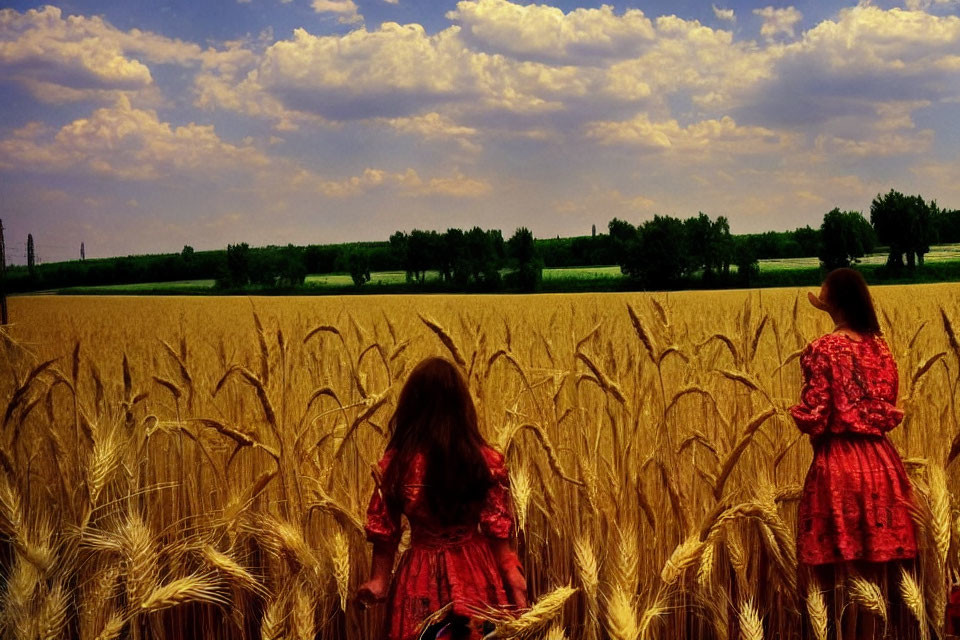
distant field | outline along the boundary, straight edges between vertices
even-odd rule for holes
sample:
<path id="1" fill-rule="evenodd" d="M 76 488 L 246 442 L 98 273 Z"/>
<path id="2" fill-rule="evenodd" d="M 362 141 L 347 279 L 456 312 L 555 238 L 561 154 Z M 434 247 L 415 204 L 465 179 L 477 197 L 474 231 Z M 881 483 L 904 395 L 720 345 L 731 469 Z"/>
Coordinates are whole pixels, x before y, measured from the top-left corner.
<path id="1" fill-rule="evenodd" d="M 600 266 L 557 268 L 547 268 L 543 269 L 543 279 L 548 280 L 581 279 L 612 278 L 618 279 L 622 277 L 622 273 L 619 266 Z"/>
<path id="2" fill-rule="evenodd" d="M 213 288 L 215 280 L 193 280 L 191 281 L 159 282 L 88 287 L 74 287 L 62 289 L 62 293 L 83 293 L 94 290 L 99 293 L 134 293 L 156 290 L 195 290 Z M 544 279 L 553 281 L 571 279 L 622 278 L 619 266 L 604 266 L 564 268 L 551 268 L 542 270 Z M 342 273 L 314 274 L 306 276 L 305 284 L 314 287 L 344 287 L 353 285 L 351 275 Z M 402 271 L 371 272 L 371 284 L 402 284 L 406 282 L 406 274 Z M 438 281 L 439 271 L 427 271 L 426 278 L 427 282 Z"/>
<path id="3" fill-rule="evenodd" d="M 210 279 L 199 279 L 197 280 L 189 280 L 158 282 L 152 282 L 110 285 L 68 287 L 59 290 L 43 291 L 38 293 L 62 293 L 81 294 L 94 291 L 101 293 L 134 294 L 161 291 L 180 291 L 187 292 L 213 288 L 216 280 Z"/>
<path id="4" fill-rule="evenodd" d="M 310 286 L 335 286 L 339 287 L 352 285 L 353 283 L 351 276 L 345 273 L 333 274 L 322 274 L 308 275 L 304 283 Z M 406 282 L 406 273 L 403 271 L 384 271 L 380 272 L 372 272 L 370 282 L 374 284 L 380 283 L 385 284 L 400 284 Z M 429 282 L 438 279 L 439 275 L 437 271 L 428 271 L 426 278 Z"/>
<path id="5" fill-rule="evenodd" d="M 809 268 L 818 266 L 819 260 L 815 256 L 806 258 L 780 259 L 760 260 L 761 271 L 773 271 L 787 269 Z M 960 260 L 960 244 L 953 244 L 949 245 L 941 245 L 932 247 L 925 257 L 925 262 L 943 262 Z M 885 264 L 887 253 L 872 253 L 862 259 L 860 264 L 878 265 Z"/>

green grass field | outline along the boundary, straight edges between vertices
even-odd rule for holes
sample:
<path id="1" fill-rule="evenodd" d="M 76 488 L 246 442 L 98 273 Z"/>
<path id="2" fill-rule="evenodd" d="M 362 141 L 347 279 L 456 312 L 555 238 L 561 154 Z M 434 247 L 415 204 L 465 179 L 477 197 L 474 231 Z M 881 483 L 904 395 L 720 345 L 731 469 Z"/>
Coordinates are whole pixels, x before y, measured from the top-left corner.
<path id="1" fill-rule="evenodd" d="M 761 271 L 774 271 L 786 269 L 793 269 L 817 267 L 819 263 L 818 259 L 814 257 L 806 258 L 760 260 Z M 925 256 L 925 261 L 929 263 L 956 261 L 960 260 L 960 244 L 934 246 Z M 887 253 L 872 253 L 861 259 L 860 264 L 869 265 L 881 265 L 885 263 L 887 258 Z"/>

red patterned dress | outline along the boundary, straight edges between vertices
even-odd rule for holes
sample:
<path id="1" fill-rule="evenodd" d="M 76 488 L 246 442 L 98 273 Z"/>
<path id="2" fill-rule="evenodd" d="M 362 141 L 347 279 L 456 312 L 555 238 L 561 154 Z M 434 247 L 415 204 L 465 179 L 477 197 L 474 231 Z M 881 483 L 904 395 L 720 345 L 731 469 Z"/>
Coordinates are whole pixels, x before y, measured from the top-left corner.
<path id="1" fill-rule="evenodd" d="M 469 617 L 468 605 L 508 606 L 509 602 L 498 566 L 486 538 L 508 538 L 514 522 L 509 489 L 509 477 L 501 454 L 488 447 L 483 450 L 494 483 L 472 521 L 454 527 L 442 525 L 431 515 L 423 490 L 425 459 L 421 453 L 415 456 L 405 476 L 402 512 L 410 522 L 411 546 L 402 556 L 395 572 L 387 599 L 387 623 L 385 635 L 386 640 L 415 640 L 424 618 L 452 601 L 454 614 Z M 397 542 L 401 535 L 401 513 L 391 511 L 378 486 L 373 493 L 367 512 L 366 533 L 368 541 Z M 378 464 L 382 475 L 386 470 L 394 451 L 388 450 Z"/>
<path id="2" fill-rule="evenodd" d="M 806 478 L 798 514 L 798 557 L 801 562 L 812 565 L 858 560 L 876 562 L 914 558 L 917 552 L 915 533 L 909 510 L 912 498 L 912 490 L 899 455 L 885 434 L 901 422 L 904 413 L 895 406 L 898 392 L 898 371 L 886 342 L 880 335 L 866 335 L 859 341 L 842 333 L 831 333 L 813 341 L 802 353 L 800 361 L 805 381 L 801 394 L 801 402 L 790 409 L 800 430 L 810 435 L 814 450 L 814 458 Z"/>

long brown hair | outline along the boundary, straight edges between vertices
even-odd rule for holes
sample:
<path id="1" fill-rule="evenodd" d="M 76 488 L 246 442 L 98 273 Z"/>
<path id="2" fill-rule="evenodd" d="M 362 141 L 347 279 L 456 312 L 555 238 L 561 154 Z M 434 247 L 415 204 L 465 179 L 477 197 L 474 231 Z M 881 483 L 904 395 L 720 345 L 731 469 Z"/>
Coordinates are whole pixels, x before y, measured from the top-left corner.
<path id="1" fill-rule="evenodd" d="M 858 333 L 871 334 L 880 334 L 880 328 L 867 283 L 859 272 L 850 268 L 839 268 L 829 272 L 823 283 L 826 297 L 824 301 L 840 314 L 849 327 Z"/>
<path id="2" fill-rule="evenodd" d="M 394 449 L 394 455 L 384 474 L 386 500 L 396 508 L 402 505 L 404 476 L 414 456 L 419 452 L 426 456 L 424 487 L 426 500 L 434 517 L 444 524 L 461 524 L 484 498 L 492 482 L 483 449 L 486 444 L 479 431 L 477 413 L 467 385 L 457 366 L 442 357 L 429 357 L 417 364 L 410 374 L 400 393 L 395 411 L 389 422 L 391 436 L 387 449 Z"/>

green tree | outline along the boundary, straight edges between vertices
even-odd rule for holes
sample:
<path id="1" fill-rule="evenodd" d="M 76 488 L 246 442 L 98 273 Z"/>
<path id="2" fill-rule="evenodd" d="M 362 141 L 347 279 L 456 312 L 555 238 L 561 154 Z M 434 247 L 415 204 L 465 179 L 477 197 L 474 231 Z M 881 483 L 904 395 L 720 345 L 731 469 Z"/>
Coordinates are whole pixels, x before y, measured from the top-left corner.
<path id="1" fill-rule="evenodd" d="M 323 245 L 309 245 L 304 252 L 304 256 L 306 267 L 308 273 L 329 273 L 337 270 L 336 266 L 339 259 L 340 250 L 337 246 Z"/>
<path id="2" fill-rule="evenodd" d="M 683 233 L 685 237 L 685 256 L 688 263 L 687 267 L 691 270 L 704 269 L 704 280 L 712 279 L 712 253 L 714 241 L 713 224 L 707 215 L 700 212 L 697 217 L 692 217 L 683 221 Z"/>
<path id="3" fill-rule="evenodd" d="M 728 275 L 733 253 L 733 241 L 730 232 L 728 220 L 722 216 L 713 221 L 701 212 L 698 216 L 687 219 L 683 223 L 686 264 L 683 267 L 683 272 L 688 274 L 702 269 L 702 278 L 705 283 L 715 284 L 720 277 Z"/>
<path id="4" fill-rule="evenodd" d="M 347 263 L 348 269 L 354 284 L 358 288 L 371 279 L 370 261 L 368 252 L 361 248 L 353 248 L 348 252 Z"/>
<path id="5" fill-rule="evenodd" d="M 734 253 L 734 260 L 737 266 L 737 282 L 742 286 L 747 287 L 753 285 L 759 277 L 760 273 L 757 243 L 757 236 L 745 236 L 736 239 Z"/>
<path id="6" fill-rule="evenodd" d="M 412 279 L 421 284 L 425 281 L 427 271 L 435 266 L 437 242 L 435 232 L 430 232 L 414 229 L 408 239 L 405 261 L 405 269 L 409 279 L 412 274 Z"/>
<path id="7" fill-rule="evenodd" d="M 402 265 L 406 271 L 406 278 L 409 283 L 413 278 L 412 272 L 407 268 L 407 264 L 409 237 L 407 233 L 402 231 L 395 231 L 389 238 L 390 253 L 395 261 Z"/>
<path id="8" fill-rule="evenodd" d="M 440 254 L 440 263 L 439 267 L 443 280 L 448 283 L 452 283 L 458 287 L 465 287 L 470 281 L 471 275 L 470 262 L 466 253 L 465 233 L 459 228 L 450 228 L 442 235 L 442 250 Z"/>
<path id="9" fill-rule="evenodd" d="M 525 291 L 534 291 L 538 289 L 542 280 L 543 262 L 539 255 L 532 232 L 524 226 L 517 229 L 507 243 L 507 252 L 513 264 L 515 270 L 513 275 L 519 288 Z"/>
<path id="10" fill-rule="evenodd" d="M 307 272 L 305 257 L 305 252 L 303 248 L 289 244 L 281 250 L 279 265 L 279 271 L 277 281 L 277 285 L 283 287 L 297 287 L 303 285 Z"/>
<path id="11" fill-rule="evenodd" d="M 245 243 L 229 244 L 227 248 L 226 255 L 225 273 L 222 278 L 218 281 L 218 285 L 230 288 L 236 288 L 245 286 L 250 283 L 251 278 L 250 267 L 251 262 L 250 249 L 249 244 Z"/>
<path id="12" fill-rule="evenodd" d="M 638 248 L 640 259 L 640 272 L 641 280 L 647 288 L 656 289 L 670 288 L 676 286 L 681 279 L 690 274 L 692 264 L 687 257 L 687 241 L 683 222 L 677 218 L 656 215 L 653 219 L 646 222 L 639 228 L 639 241 Z"/>
<path id="13" fill-rule="evenodd" d="M 733 235 L 731 233 L 728 219 L 724 216 L 719 216 L 712 224 L 712 240 L 711 249 L 708 255 L 708 264 L 711 270 L 726 279 L 729 275 L 730 266 L 733 261 L 735 248 Z"/>
<path id="14" fill-rule="evenodd" d="M 469 278 L 477 287 L 486 290 L 496 289 L 500 284 L 500 269 L 506 254 L 504 241 L 500 230 L 492 230 L 486 231 L 477 226 L 464 233 L 463 240 Z"/>
<path id="15" fill-rule="evenodd" d="M 819 229 L 814 229 L 809 226 L 796 229 L 793 233 L 794 241 L 799 245 L 799 255 L 796 257 L 810 257 L 818 254 L 820 242 L 820 233 Z"/>
<path id="16" fill-rule="evenodd" d="M 952 211 L 941 209 L 937 206 L 936 202 L 931 202 L 931 218 L 934 229 L 934 237 L 936 242 L 941 243 L 956 243 L 960 242 L 960 210 L 952 210 Z"/>
<path id="17" fill-rule="evenodd" d="M 630 278 L 639 280 L 642 276 L 640 246 L 640 237 L 639 230 L 631 223 L 615 218 L 608 223 L 609 240 L 613 259 L 620 267 L 622 273 Z"/>
<path id="18" fill-rule="evenodd" d="M 887 266 L 895 271 L 904 267 L 904 255 L 908 267 L 912 269 L 918 263 L 922 265 L 924 254 L 929 251 L 929 245 L 933 236 L 932 216 L 930 208 L 920 196 L 906 196 L 892 189 L 886 195 L 879 194 L 872 202 L 870 219 L 880 243 L 887 245 L 889 249 Z"/>
<path id="19" fill-rule="evenodd" d="M 821 241 L 818 256 L 823 267 L 828 270 L 850 266 L 872 250 L 875 243 L 873 229 L 860 212 L 852 211 L 841 211 L 838 207 L 824 215 L 820 233 Z"/>

